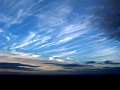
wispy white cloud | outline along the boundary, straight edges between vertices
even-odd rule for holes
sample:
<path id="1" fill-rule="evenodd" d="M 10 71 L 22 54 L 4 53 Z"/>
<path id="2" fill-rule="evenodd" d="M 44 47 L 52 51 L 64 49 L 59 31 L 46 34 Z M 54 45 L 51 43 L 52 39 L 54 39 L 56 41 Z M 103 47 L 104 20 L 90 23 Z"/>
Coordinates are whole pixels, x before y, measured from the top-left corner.
<path id="1" fill-rule="evenodd" d="M 76 38 L 81 36 L 81 35 L 85 34 L 86 31 L 84 32 L 85 31 L 81 32 L 70 34 L 59 40 L 56 44 L 60 44 L 68 42 Z"/>
<path id="2" fill-rule="evenodd" d="M 69 41 L 73 39 L 75 37 L 67 37 L 65 38 L 60 40 L 56 43 L 59 44 L 64 43 Z"/>
<path id="3" fill-rule="evenodd" d="M 33 45 L 35 46 L 45 43 L 46 41 L 51 39 L 51 36 L 46 36 L 42 38 L 40 39 L 42 40 L 40 40 L 36 43 Z"/>
<path id="4" fill-rule="evenodd" d="M 74 51 L 63 52 L 63 53 L 57 56 L 61 57 L 67 56 L 73 54 L 74 54 L 78 51 L 76 50 L 72 50 Z"/>
<path id="5" fill-rule="evenodd" d="M 66 50 L 68 48 L 57 48 L 59 49 L 55 48 L 57 49 L 52 49 L 45 51 L 41 52 L 42 54 L 54 52 L 58 52 Z"/>
<path id="6" fill-rule="evenodd" d="M 3 31 L 0 27 L 0 33 L 4 32 Z"/>
<path id="7" fill-rule="evenodd" d="M 44 44 L 37 48 L 35 49 L 39 49 L 45 47 L 49 47 L 54 45 L 58 45 L 61 44 L 66 43 L 73 40 L 74 39 L 80 37 L 82 35 L 86 34 L 86 33 L 90 31 L 86 29 L 89 27 L 88 26 L 88 22 L 87 22 L 83 24 L 81 24 L 77 22 L 78 23 L 67 25 L 64 27 L 63 25 L 63 31 L 62 29 L 60 33 L 53 33 L 56 34 L 55 38 L 52 38 L 52 41 L 49 43 Z M 34 45 L 37 46 L 35 45 L 40 45 L 41 43 L 42 42 L 38 42 Z M 52 31 L 54 31 L 53 29 Z M 53 34 L 52 32 L 51 34 Z"/>
<path id="8" fill-rule="evenodd" d="M 11 38 L 7 36 L 8 37 L 6 37 L 8 41 L 11 39 Z"/>
<path id="9" fill-rule="evenodd" d="M 23 22 L 25 18 L 28 18 L 28 16 L 32 15 L 33 11 L 33 8 L 37 5 L 41 3 L 41 2 L 45 0 L 37 0 L 36 2 L 33 0 L 27 1 L 29 0 L 19 0 L 21 1 L 13 0 L 15 1 L 6 0 L 5 2 L 5 0 L 2 2 L 3 6 L 2 4 L 1 9 L 5 10 L 2 12 L 4 13 L 0 13 L 0 22 L 6 23 L 5 24 L 5 26 L 3 27 L 5 30 L 12 26 L 14 24 L 19 24 Z M 8 13 L 12 13 L 12 15 L 6 14 L 6 11 Z"/>
<path id="10" fill-rule="evenodd" d="M 19 10 L 19 12 L 17 14 L 16 20 L 18 20 L 21 16 L 23 12 L 23 9 Z"/>
<path id="11" fill-rule="evenodd" d="M 27 14 L 22 10 L 24 9 L 20 9 L 19 11 L 14 14 L 16 15 L 10 16 L 4 15 L 0 16 L 4 19 L 0 20 L 1 21 L 6 24 L 4 25 L 3 29 L 6 30 L 11 27 L 11 26 L 15 24 L 19 24 L 22 23 L 22 22 L 26 16 Z"/>
<path id="12" fill-rule="evenodd" d="M 34 32 L 30 32 L 28 36 L 23 40 L 21 44 L 15 47 L 16 48 L 20 48 L 32 43 L 33 41 L 31 40 L 35 37 L 36 33 Z"/>
<path id="13" fill-rule="evenodd" d="M 38 2 L 30 2 L 33 4 L 30 4 L 28 8 L 27 7 L 26 11 L 30 11 L 34 8 L 36 8 L 34 7 L 40 4 L 40 3 L 44 1 L 45 0 L 38 0 Z M 30 13 L 33 14 L 33 12 Z M 36 11 L 35 10 L 35 12 L 36 12 Z"/>
<path id="14" fill-rule="evenodd" d="M 0 13 L 0 22 L 5 23 L 6 23 L 11 19 L 5 14 L 4 14 Z"/>
<path id="15" fill-rule="evenodd" d="M 92 57 L 96 57 L 103 56 L 107 56 L 117 53 L 119 51 L 115 48 L 117 47 L 111 47 L 109 48 L 105 48 L 95 51 L 93 55 L 90 56 Z"/>
<path id="16" fill-rule="evenodd" d="M 86 31 L 84 30 L 88 28 L 88 23 L 81 23 L 77 22 L 77 24 L 74 24 L 68 25 L 64 27 L 63 28 L 60 33 L 59 36 L 61 36 L 72 33 L 72 34 L 79 31 L 80 32 Z"/>
<path id="17" fill-rule="evenodd" d="M 51 42 L 51 43 L 44 44 L 38 47 L 33 49 L 34 50 L 41 49 L 39 48 L 49 47 L 55 44 L 53 43 L 55 42 Z"/>
<path id="18" fill-rule="evenodd" d="M 37 16 L 39 20 L 44 22 L 51 26 L 56 26 L 66 23 L 66 18 L 71 12 L 72 11 L 72 7 L 71 7 L 67 5 L 60 5 L 56 6 L 57 5 L 53 6 L 55 8 L 51 8 L 53 9 L 47 11 L 47 13 L 45 12 L 41 13 L 38 15 Z"/>
<path id="19" fill-rule="evenodd" d="M 38 59 L 36 58 L 40 59 L 41 57 L 41 55 L 34 54 L 28 53 L 26 53 L 13 51 L 12 50 L 11 55 L 14 55 L 11 57 L 18 57 L 23 58 L 27 58 Z"/>

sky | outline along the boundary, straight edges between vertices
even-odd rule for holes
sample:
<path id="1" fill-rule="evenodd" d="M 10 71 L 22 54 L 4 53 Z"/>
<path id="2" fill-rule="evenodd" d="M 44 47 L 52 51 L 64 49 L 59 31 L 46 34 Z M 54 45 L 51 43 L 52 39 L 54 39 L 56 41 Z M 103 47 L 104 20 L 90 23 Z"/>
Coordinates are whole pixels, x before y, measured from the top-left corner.
<path id="1" fill-rule="evenodd" d="M 120 1 L 116 0 L 99 0 L 101 1 L 95 0 L 41 0 L 0 0 L 0 56 L 4 55 L 17 56 L 29 58 L 35 58 L 60 61 L 60 62 L 64 62 L 71 61 L 69 62 L 91 61 L 103 61 L 107 60 L 116 61 L 120 61 L 120 54 L 119 56 L 120 50 L 120 10 L 119 12 L 120 7 L 119 5 Z"/>

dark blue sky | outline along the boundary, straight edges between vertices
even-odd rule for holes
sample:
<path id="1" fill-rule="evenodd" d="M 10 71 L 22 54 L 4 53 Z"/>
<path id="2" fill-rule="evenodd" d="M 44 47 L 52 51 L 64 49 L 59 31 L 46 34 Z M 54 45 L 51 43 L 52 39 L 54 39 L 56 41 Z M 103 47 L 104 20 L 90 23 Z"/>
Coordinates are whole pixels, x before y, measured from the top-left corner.
<path id="1" fill-rule="evenodd" d="M 120 41 L 113 37 L 115 37 L 120 30 L 118 29 L 117 28 L 117 24 L 114 25 L 110 23 L 117 23 L 117 22 L 113 21 L 117 18 L 112 18 L 117 15 L 115 14 L 116 10 L 115 4 L 111 5 L 111 1 L 110 4 L 105 3 L 109 0 L 100 0 L 102 1 L 94 0 L 0 0 L 0 52 L 3 53 L 13 55 L 20 55 L 24 56 L 26 55 L 37 56 L 45 59 L 62 61 L 62 62 L 71 60 L 72 62 L 76 62 L 90 60 L 100 61 L 109 60 L 119 61 L 120 59 L 119 55 L 120 51 Z M 115 30 L 112 32 L 115 34 L 111 34 L 112 30 L 111 28 L 115 28 L 115 26 L 116 25 L 116 29 L 118 30 L 118 32 L 114 32 Z M 106 17 L 106 12 L 110 13 L 109 18 Z M 113 9 L 110 10 L 110 8 L 113 8 Z M 101 18 L 101 17 L 105 17 L 106 18 Z M 107 27 L 112 26 L 109 28 Z"/>

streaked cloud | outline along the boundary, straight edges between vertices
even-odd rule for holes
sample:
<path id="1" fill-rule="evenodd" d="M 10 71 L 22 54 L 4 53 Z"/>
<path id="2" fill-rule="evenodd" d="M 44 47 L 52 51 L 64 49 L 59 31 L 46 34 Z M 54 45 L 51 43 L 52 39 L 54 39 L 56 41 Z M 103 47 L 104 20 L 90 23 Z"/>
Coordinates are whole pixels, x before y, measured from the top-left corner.
<path id="1" fill-rule="evenodd" d="M 67 56 L 73 54 L 75 54 L 77 50 L 72 50 L 74 51 L 65 52 L 59 55 L 60 57 Z"/>
<path id="2" fill-rule="evenodd" d="M 78 24 L 72 24 L 64 27 L 60 34 L 58 35 L 60 36 L 68 34 L 71 34 L 69 33 L 74 34 L 75 32 L 79 32 L 77 31 L 81 32 L 85 31 L 86 28 L 88 28 L 87 23 L 82 23 L 82 24 L 78 22 L 76 23 Z"/>
<path id="3" fill-rule="evenodd" d="M 49 9 L 47 12 L 43 12 L 41 15 L 41 13 L 38 15 L 37 16 L 40 21 L 42 20 L 44 22 L 53 27 L 54 26 L 56 26 L 66 23 L 66 18 L 70 13 L 72 11 L 72 7 L 71 7 L 66 4 L 64 5 L 58 5 L 56 8 L 56 5 L 52 7 L 55 7 L 50 9 L 53 9 L 49 11 Z M 45 18 L 48 17 L 50 18 Z"/>
<path id="4" fill-rule="evenodd" d="M 23 40 L 21 44 L 15 47 L 16 48 L 20 48 L 25 46 L 33 42 L 34 41 L 30 41 L 35 37 L 36 33 L 32 32 L 30 32 L 28 36 Z M 35 39 L 35 41 L 36 41 L 36 40 Z"/>
<path id="5" fill-rule="evenodd" d="M 41 56 L 39 55 L 28 53 L 18 52 L 14 51 L 14 52 L 9 53 L 13 55 L 11 56 L 13 57 L 26 58 L 37 59 L 41 59 Z"/>
<path id="6" fill-rule="evenodd" d="M 91 56 L 97 57 L 102 56 L 106 56 L 111 55 L 118 52 L 119 51 L 115 48 L 117 47 L 112 47 L 108 48 L 104 48 L 100 50 L 97 50 L 94 54 L 94 55 Z"/>
<path id="7" fill-rule="evenodd" d="M 62 51 L 66 50 L 68 48 L 57 48 L 59 49 L 54 49 L 41 52 L 42 54 L 45 53 L 49 53 Z"/>

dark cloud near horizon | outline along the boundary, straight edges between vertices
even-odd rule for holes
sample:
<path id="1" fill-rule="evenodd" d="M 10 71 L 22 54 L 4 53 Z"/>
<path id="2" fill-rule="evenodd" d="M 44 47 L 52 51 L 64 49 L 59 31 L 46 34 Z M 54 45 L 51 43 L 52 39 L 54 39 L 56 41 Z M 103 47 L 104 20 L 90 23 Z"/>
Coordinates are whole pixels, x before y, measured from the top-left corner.
<path id="1" fill-rule="evenodd" d="M 0 69 L 6 69 L 19 70 L 33 70 L 34 66 L 35 68 L 36 66 L 29 65 L 18 63 L 8 63 L 4 62 L 6 63 L 2 62 L 4 63 L 0 63 Z M 39 65 L 39 67 L 40 67 L 40 66 Z M 30 68 L 27 68 L 28 67 Z"/>
<path id="2" fill-rule="evenodd" d="M 113 62 L 108 60 L 103 63 L 105 64 L 120 64 L 119 62 Z"/>
<path id="3" fill-rule="evenodd" d="M 96 7 L 95 12 L 95 18 L 92 23 L 93 24 L 98 27 L 105 32 L 106 36 L 111 39 L 114 39 L 120 41 L 120 0 L 102 0 L 100 4 Z"/>
<path id="4" fill-rule="evenodd" d="M 82 67 L 94 67 L 91 65 L 86 65 L 82 64 L 84 65 L 76 64 L 66 64 L 54 63 L 44 63 L 47 64 L 52 64 L 57 66 L 61 66 L 65 68 L 69 68 Z"/>
<path id="5" fill-rule="evenodd" d="M 86 61 L 86 64 L 95 64 L 97 62 L 93 61 Z"/>

